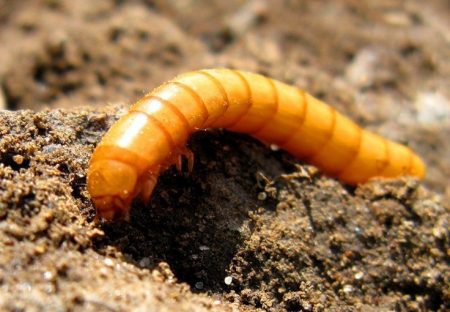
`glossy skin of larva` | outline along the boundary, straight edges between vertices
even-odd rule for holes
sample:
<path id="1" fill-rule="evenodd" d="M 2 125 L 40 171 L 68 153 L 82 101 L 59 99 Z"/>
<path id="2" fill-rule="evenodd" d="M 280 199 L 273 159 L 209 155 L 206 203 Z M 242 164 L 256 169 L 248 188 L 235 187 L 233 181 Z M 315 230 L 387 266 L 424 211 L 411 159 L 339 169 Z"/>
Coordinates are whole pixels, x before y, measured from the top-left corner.
<path id="1" fill-rule="evenodd" d="M 189 135 L 198 129 L 221 128 L 248 134 L 262 141 L 275 144 L 293 155 L 318 167 L 327 174 L 350 184 L 362 183 L 374 177 L 393 177 L 408 175 L 422 178 L 425 173 L 424 162 L 407 147 L 395 143 L 363 129 L 331 107 L 301 90 L 258 74 L 228 69 L 211 69 L 192 72 L 181 75 L 157 88 L 134 104 L 128 113 L 110 128 L 93 153 L 88 171 L 88 189 L 97 211 L 97 217 L 108 219 L 127 219 L 132 199 L 139 195 L 143 201 L 148 202 L 160 172 L 173 164 L 177 164 L 182 155 L 188 156 L 192 168 L 192 154 L 184 147 Z"/>

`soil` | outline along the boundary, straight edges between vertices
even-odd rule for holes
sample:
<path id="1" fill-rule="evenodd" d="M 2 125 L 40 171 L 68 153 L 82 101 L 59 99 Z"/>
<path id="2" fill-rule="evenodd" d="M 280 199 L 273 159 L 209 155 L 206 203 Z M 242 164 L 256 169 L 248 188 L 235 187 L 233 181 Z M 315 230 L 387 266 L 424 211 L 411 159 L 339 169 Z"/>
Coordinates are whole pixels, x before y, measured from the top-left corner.
<path id="1" fill-rule="evenodd" d="M 0 311 L 444 311 L 450 310 L 450 180 L 450 61 L 450 4 L 444 0 L 416 1 L 385 0 L 295 1 L 108 1 L 0 0 L 0 219 Z M 140 96 L 179 73 L 206 67 L 230 67 L 259 72 L 309 91 L 368 128 L 412 147 L 429 165 L 424 183 L 408 178 L 387 181 L 375 180 L 354 188 L 322 175 L 318 170 L 246 136 L 221 130 L 200 131 L 188 143 L 195 155 L 195 169 L 189 174 L 170 169 L 162 175 L 149 205 L 135 201 L 130 222 L 94 223 L 95 212 L 86 189 L 86 171 L 91 153 L 107 129 Z"/>

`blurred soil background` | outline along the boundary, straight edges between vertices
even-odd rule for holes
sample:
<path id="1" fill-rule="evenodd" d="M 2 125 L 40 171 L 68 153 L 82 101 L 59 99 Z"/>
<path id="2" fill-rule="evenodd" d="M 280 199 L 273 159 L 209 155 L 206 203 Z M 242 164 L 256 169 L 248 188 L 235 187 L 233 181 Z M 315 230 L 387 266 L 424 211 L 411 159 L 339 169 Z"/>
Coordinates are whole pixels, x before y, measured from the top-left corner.
<path id="1" fill-rule="evenodd" d="M 237 1 L 65 0 L 0 0 L 0 311 L 443 311 L 450 310 L 450 204 L 450 2 L 442 0 Z M 93 224 L 94 211 L 86 189 L 86 171 L 90 155 L 106 130 L 134 101 L 175 74 L 207 67 L 229 67 L 258 72 L 300 87 L 337 108 L 371 130 L 412 147 L 428 164 L 427 178 L 423 183 L 407 178 L 391 181 L 375 181 L 356 187 L 340 184 L 283 152 L 272 149 L 244 135 L 218 130 L 195 133 L 188 145 L 195 152 L 195 172 L 181 174 L 172 169 L 163 174 L 148 207 L 135 201 L 130 223 Z"/>

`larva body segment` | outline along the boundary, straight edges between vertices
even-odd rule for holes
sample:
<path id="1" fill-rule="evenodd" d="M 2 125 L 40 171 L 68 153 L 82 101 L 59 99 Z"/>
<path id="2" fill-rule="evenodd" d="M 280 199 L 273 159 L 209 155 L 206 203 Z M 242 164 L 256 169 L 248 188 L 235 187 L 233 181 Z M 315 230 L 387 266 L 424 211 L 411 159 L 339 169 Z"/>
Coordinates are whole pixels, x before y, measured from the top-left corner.
<path id="1" fill-rule="evenodd" d="M 93 154 L 88 172 L 88 188 L 99 216 L 108 219 L 127 218 L 132 199 L 139 194 L 144 201 L 149 200 L 153 188 L 161 171 L 178 161 L 181 155 L 191 156 L 184 146 L 189 135 L 198 129 L 213 128 L 222 128 L 249 134 L 262 141 L 276 144 L 288 152 L 317 166 L 324 172 L 352 184 L 364 182 L 373 177 L 394 177 L 402 175 L 410 175 L 422 178 L 425 173 L 425 167 L 421 159 L 408 148 L 362 129 L 348 118 L 340 114 L 333 108 L 299 89 L 257 74 L 227 69 L 212 69 L 186 73 L 162 85 L 138 101 L 105 135 Z"/>

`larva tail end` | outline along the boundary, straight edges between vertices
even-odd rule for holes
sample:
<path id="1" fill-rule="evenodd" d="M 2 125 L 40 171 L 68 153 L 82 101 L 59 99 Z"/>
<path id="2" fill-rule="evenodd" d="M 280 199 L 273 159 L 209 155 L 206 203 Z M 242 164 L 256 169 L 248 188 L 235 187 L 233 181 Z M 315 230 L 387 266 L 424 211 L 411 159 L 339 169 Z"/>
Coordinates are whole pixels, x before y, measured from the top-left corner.
<path id="1" fill-rule="evenodd" d="M 425 164 L 421 158 L 416 155 L 413 155 L 413 159 L 409 174 L 412 176 L 419 177 L 417 178 L 422 179 L 425 177 L 426 173 L 426 168 Z"/>

